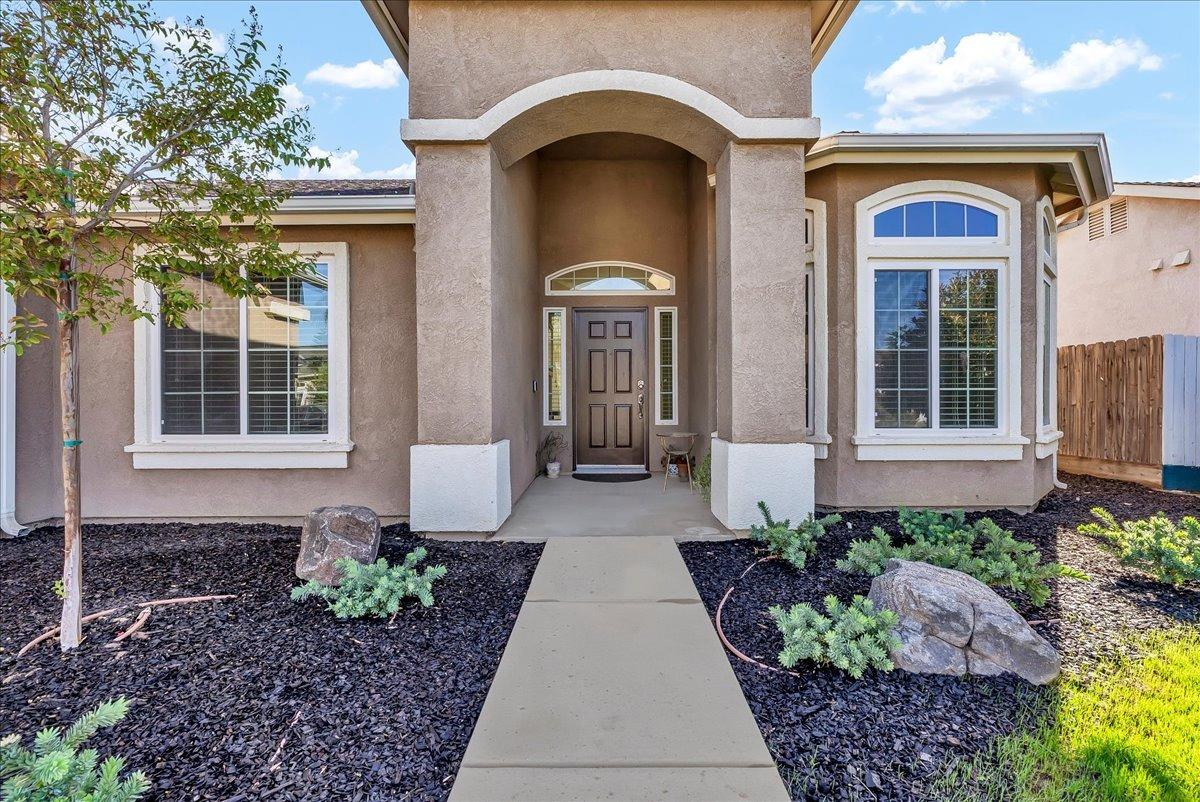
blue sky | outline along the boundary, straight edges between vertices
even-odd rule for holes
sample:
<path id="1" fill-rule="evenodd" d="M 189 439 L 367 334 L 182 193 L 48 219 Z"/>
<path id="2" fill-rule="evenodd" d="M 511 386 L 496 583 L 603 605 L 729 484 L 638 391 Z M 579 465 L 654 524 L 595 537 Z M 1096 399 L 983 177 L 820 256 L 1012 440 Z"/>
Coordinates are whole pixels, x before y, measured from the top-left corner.
<path id="1" fill-rule="evenodd" d="M 814 114 L 822 118 L 822 130 L 1040 132 L 1103 131 L 1108 137 L 1116 180 L 1181 180 L 1200 175 L 1200 2 L 988 2 L 863 0 L 814 75 Z M 269 43 L 282 45 L 293 83 L 289 89 L 297 103 L 307 103 L 316 132 L 316 146 L 331 154 L 336 177 L 411 176 L 412 158 L 397 134 L 407 108 L 407 83 L 358 2 L 255 2 Z M 220 35 L 232 31 L 250 4 L 245 2 L 163 2 L 155 4 L 163 16 L 203 16 L 206 27 Z"/>

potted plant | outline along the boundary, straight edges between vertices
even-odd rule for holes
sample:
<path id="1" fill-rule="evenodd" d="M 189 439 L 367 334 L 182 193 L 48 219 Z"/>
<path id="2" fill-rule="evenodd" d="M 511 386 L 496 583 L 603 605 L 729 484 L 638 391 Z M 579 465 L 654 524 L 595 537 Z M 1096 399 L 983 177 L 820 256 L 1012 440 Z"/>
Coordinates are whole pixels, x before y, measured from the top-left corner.
<path id="1" fill-rule="evenodd" d="M 558 457 L 565 447 L 565 440 L 559 432 L 552 432 L 543 439 L 538 451 L 538 464 L 544 466 L 545 474 L 550 478 L 557 478 L 561 471 L 561 465 L 558 461 Z"/>

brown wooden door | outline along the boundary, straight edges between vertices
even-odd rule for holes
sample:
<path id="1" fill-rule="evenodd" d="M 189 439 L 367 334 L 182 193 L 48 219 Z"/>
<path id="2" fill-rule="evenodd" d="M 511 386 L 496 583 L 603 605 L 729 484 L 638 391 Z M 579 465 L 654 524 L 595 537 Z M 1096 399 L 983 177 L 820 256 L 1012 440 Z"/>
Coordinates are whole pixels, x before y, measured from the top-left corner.
<path id="1" fill-rule="evenodd" d="M 650 391 L 647 370 L 647 313 L 645 309 L 576 311 L 574 315 L 575 465 L 645 465 L 646 416 L 649 412 Z"/>

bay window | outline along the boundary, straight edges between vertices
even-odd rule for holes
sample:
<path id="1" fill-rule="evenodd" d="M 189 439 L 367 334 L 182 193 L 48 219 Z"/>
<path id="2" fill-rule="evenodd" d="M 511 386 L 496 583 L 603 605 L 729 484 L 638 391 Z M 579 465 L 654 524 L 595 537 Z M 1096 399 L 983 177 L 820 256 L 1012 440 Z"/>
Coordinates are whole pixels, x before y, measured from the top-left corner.
<path id="1" fill-rule="evenodd" d="M 1026 439 L 1020 435 L 1020 258 L 1019 203 L 988 188 L 951 181 L 924 181 L 884 190 L 856 204 L 858 265 L 857 294 L 858 367 L 855 447 L 859 460 L 893 460 L 1020 459 Z"/>

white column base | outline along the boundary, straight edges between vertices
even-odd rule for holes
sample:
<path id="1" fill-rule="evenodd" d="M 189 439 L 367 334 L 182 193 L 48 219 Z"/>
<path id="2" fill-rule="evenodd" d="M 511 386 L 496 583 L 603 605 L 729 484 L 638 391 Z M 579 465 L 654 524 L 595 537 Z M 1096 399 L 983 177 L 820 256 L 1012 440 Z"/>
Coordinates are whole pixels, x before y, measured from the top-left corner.
<path id="1" fill-rule="evenodd" d="M 814 512 L 814 476 L 815 454 L 813 446 L 807 443 L 772 444 L 754 443 L 732 443 L 714 436 L 712 440 L 711 487 L 711 508 L 714 515 L 723 525 L 732 530 L 744 530 L 763 521 L 756 504 L 761 500 L 767 503 L 775 520 L 790 518 L 795 524 Z"/>
<path id="2" fill-rule="evenodd" d="M 410 452 L 410 526 L 413 531 L 432 532 L 494 532 L 506 520 L 512 509 L 509 440 L 485 445 L 443 444 L 413 445 Z"/>

